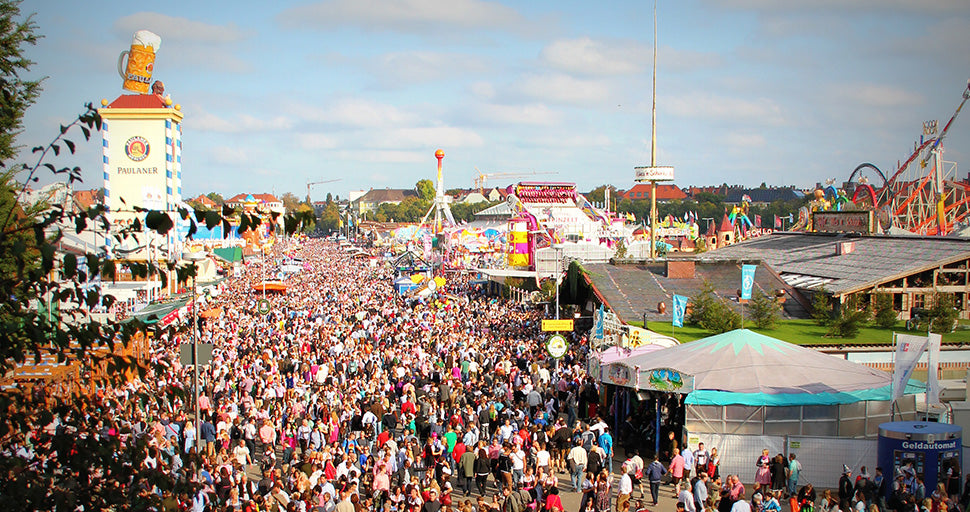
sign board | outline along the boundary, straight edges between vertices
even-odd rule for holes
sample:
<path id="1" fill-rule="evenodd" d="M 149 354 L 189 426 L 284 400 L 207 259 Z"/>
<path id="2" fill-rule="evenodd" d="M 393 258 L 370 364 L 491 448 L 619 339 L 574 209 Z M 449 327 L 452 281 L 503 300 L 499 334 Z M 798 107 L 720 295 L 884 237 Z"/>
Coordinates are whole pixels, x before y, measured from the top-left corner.
<path id="1" fill-rule="evenodd" d="M 628 366 L 622 363 L 612 363 L 606 367 L 605 373 L 601 373 L 604 382 L 608 382 L 617 385 L 626 387 L 631 385 L 635 380 L 634 370 Z"/>
<path id="2" fill-rule="evenodd" d="M 260 314 L 265 315 L 269 313 L 271 309 L 270 303 L 268 299 L 259 299 L 257 306 L 257 312 Z"/>
<path id="3" fill-rule="evenodd" d="M 655 229 L 655 236 L 659 238 L 676 237 L 686 237 L 691 236 L 691 229 L 686 226 L 684 227 L 659 227 Z"/>
<path id="4" fill-rule="evenodd" d="M 558 320 L 550 319 L 543 319 L 541 325 L 541 330 L 545 332 L 556 331 L 572 331 L 574 328 L 574 319 L 562 319 Z"/>
<path id="5" fill-rule="evenodd" d="M 673 369 L 667 368 L 658 368 L 641 372 L 645 378 L 639 378 L 639 389 L 661 391 L 666 392 L 689 393 L 693 391 L 694 381 L 693 376 L 683 374 Z"/>
<path id="6" fill-rule="evenodd" d="M 558 359 L 564 356 L 568 350 L 568 342 L 565 337 L 559 334 L 554 334 L 547 339 L 546 346 L 547 353 L 553 358 Z"/>
<path id="7" fill-rule="evenodd" d="M 815 232 L 844 232 L 866 234 L 872 234 L 874 225 L 874 216 L 872 211 L 820 211 L 812 213 L 812 225 Z"/>
<path id="8" fill-rule="evenodd" d="M 635 167 L 635 181 L 639 182 L 648 181 L 674 181 L 674 168 L 671 166 L 645 166 L 643 167 Z"/>
<path id="9" fill-rule="evenodd" d="M 199 361 L 201 365 L 206 365 L 210 363 L 212 359 L 213 344 L 209 343 L 198 343 L 198 351 Z M 180 344 L 180 350 L 179 359 L 181 364 L 185 366 L 189 366 L 193 364 L 193 345 L 190 343 Z"/>

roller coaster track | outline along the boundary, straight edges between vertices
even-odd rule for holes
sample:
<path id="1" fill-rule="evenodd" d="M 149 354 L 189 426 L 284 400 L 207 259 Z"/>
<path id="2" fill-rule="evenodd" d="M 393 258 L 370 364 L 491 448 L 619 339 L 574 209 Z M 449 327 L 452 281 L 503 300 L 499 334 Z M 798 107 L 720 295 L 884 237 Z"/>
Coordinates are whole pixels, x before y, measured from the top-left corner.
<path id="1" fill-rule="evenodd" d="M 939 134 L 920 143 L 906 160 L 898 166 L 894 173 L 887 179 L 884 173 L 871 163 L 863 163 L 856 167 L 850 175 L 849 181 L 857 181 L 863 171 L 870 169 L 882 179 L 882 186 L 876 193 L 876 209 L 887 213 L 892 225 L 919 234 L 928 235 L 945 234 L 951 232 L 955 225 L 970 218 L 970 184 L 956 181 L 955 165 L 948 170 L 937 151 L 970 96 L 970 81 L 962 94 L 962 100 L 954 113 Z M 928 165 L 932 158 L 934 165 Z"/>

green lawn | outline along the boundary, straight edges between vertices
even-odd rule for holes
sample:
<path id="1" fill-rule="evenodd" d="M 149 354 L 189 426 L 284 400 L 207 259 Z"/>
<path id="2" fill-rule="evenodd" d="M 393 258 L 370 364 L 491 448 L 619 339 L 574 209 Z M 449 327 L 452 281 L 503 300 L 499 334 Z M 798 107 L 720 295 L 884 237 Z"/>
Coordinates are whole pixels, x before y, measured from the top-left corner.
<path id="1" fill-rule="evenodd" d="M 785 341 L 801 345 L 881 344 L 891 344 L 893 329 L 884 329 L 876 327 L 863 327 L 856 338 L 833 338 L 825 337 L 828 328 L 816 325 L 813 320 L 784 320 L 777 322 L 773 329 L 762 330 L 754 327 L 752 323 L 746 322 L 745 327 L 753 331 Z M 712 334 L 698 327 L 687 326 L 673 329 L 670 322 L 647 322 L 648 329 L 661 334 L 672 335 L 683 343 L 707 337 Z M 970 343 L 970 330 L 958 330 L 952 333 L 944 334 L 942 339 L 944 344 L 957 343 Z M 898 322 L 895 328 L 895 332 L 906 333 L 904 322 Z M 642 325 L 638 322 L 633 322 L 634 325 Z M 917 334 L 914 330 L 909 334 Z"/>

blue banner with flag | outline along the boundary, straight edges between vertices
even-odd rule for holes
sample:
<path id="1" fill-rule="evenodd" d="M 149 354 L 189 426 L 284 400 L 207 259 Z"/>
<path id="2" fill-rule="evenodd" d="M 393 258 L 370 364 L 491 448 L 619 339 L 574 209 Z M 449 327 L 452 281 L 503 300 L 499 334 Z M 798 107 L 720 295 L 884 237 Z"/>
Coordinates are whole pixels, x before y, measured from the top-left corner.
<path id="1" fill-rule="evenodd" d="M 603 304 L 601 304 L 599 308 L 598 314 L 595 327 L 594 336 L 595 339 L 604 339 L 604 315 L 605 313 Z"/>
<path id="2" fill-rule="evenodd" d="M 672 322 L 674 327 L 683 327 L 683 324 L 688 298 L 684 296 L 677 295 L 673 295 Z"/>
<path id="3" fill-rule="evenodd" d="M 750 264 L 742 265 L 741 300 L 749 300 L 751 299 L 754 281 L 756 265 Z"/>

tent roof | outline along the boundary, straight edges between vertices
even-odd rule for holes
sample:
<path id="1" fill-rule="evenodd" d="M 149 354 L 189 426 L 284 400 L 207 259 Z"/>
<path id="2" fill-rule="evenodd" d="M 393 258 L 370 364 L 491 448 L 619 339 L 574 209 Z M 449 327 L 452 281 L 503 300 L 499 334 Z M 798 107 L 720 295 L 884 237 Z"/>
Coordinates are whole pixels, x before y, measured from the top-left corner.
<path id="1" fill-rule="evenodd" d="M 739 403 L 740 394 L 748 395 L 748 400 L 762 400 L 762 405 L 790 405 L 788 400 L 769 399 L 770 395 L 817 395 L 821 398 L 848 399 L 828 403 L 838 403 L 858 401 L 848 396 L 853 392 L 871 391 L 887 387 L 891 381 L 891 376 L 885 372 L 747 330 L 735 330 L 693 342 L 627 359 L 621 362 L 631 367 L 639 367 L 641 371 L 662 368 L 670 368 L 694 377 L 694 394 L 708 396 L 712 400 L 724 403 Z"/>

